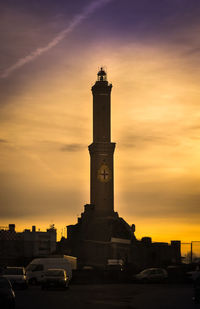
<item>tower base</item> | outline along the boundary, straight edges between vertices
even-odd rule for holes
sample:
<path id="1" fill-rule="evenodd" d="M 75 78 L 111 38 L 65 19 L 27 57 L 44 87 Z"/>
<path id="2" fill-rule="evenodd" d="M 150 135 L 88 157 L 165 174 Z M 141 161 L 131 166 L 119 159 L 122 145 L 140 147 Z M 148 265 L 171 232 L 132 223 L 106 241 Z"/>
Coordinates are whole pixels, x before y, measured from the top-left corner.
<path id="1" fill-rule="evenodd" d="M 95 207 L 94 205 L 86 204 L 84 212 L 78 220 L 77 224 L 67 226 L 67 235 L 68 246 L 70 249 L 70 254 L 78 257 L 79 265 L 89 265 L 104 268 L 110 259 L 119 259 L 128 262 L 131 258 L 131 244 L 136 244 L 136 239 L 134 235 L 134 231 L 123 219 L 119 217 L 117 211 L 107 216 L 101 215 L 96 216 Z"/>

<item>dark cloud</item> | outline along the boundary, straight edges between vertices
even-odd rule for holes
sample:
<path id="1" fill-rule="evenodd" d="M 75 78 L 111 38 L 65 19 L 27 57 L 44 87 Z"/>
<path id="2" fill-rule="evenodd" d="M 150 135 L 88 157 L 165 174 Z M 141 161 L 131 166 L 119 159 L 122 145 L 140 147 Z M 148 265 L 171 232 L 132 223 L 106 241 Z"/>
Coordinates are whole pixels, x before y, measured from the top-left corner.
<path id="1" fill-rule="evenodd" d="M 1 139 L 0 137 L 0 143 L 8 143 L 8 141 L 4 139 Z"/>
<path id="2" fill-rule="evenodd" d="M 1 204 L 0 215 L 1 219 L 16 219 L 20 218 L 22 221 L 28 218 L 35 219 L 39 220 L 42 216 L 43 219 L 53 218 L 52 217 L 57 216 L 61 218 L 65 216 L 67 221 L 67 216 L 75 215 L 73 213 L 80 213 L 83 207 L 82 202 L 84 193 L 80 189 L 79 192 L 71 190 L 65 189 L 58 189 L 56 190 L 52 188 L 51 189 L 45 188 L 39 188 L 30 190 L 26 188 L 20 190 L 16 190 L 16 188 L 12 188 L 12 194 L 13 195 L 9 194 L 9 190 L 4 190 L 4 192 L 0 192 L 1 194 Z"/>
<path id="3" fill-rule="evenodd" d="M 194 48 L 190 48 L 190 49 L 186 51 L 188 52 L 185 52 L 185 55 L 195 55 L 199 56 L 200 51 L 200 47 L 195 47 Z"/>
<path id="4" fill-rule="evenodd" d="M 196 125 L 187 126 L 186 129 L 188 131 L 197 131 L 197 133 L 200 129 L 200 125 L 196 124 Z"/>
<path id="5" fill-rule="evenodd" d="M 174 219 L 182 221 L 195 222 L 199 220 L 200 214 L 200 193 L 193 193 L 187 192 L 185 188 L 180 192 L 172 192 L 172 186 L 171 188 L 167 185 L 169 192 L 164 192 L 160 188 L 159 183 L 157 189 L 150 184 L 147 188 L 144 183 L 143 188 L 138 189 L 137 193 L 134 188 L 133 191 L 127 191 L 123 193 L 123 210 L 125 210 L 126 214 L 143 218 L 149 218 L 155 219 L 159 218 L 168 219 Z M 132 200 L 132 207 L 130 206 Z M 128 206 L 126 208 L 126 202 Z"/>
<path id="6" fill-rule="evenodd" d="M 77 144 L 73 143 L 74 144 L 67 144 L 63 145 L 61 149 L 59 150 L 66 152 L 64 151 L 69 152 L 76 152 L 86 148 L 86 146 L 81 144 Z"/>
<path id="7" fill-rule="evenodd" d="M 160 133 L 154 133 L 147 135 L 147 133 L 146 132 L 142 132 L 137 134 L 127 133 L 127 131 L 125 135 L 124 133 L 124 137 L 119 144 L 120 148 L 138 148 L 151 147 L 155 145 L 167 146 L 172 145 L 174 146 L 179 144 L 179 142 L 172 136 L 161 135 Z M 131 130 L 134 131 L 134 130 L 135 129 Z"/>
<path id="8" fill-rule="evenodd" d="M 139 172 L 154 170 L 154 171 L 159 169 L 163 169 L 163 166 L 149 165 L 131 165 L 131 164 L 127 166 L 123 166 L 123 169 L 126 169 L 130 171 L 139 171 Z"/>

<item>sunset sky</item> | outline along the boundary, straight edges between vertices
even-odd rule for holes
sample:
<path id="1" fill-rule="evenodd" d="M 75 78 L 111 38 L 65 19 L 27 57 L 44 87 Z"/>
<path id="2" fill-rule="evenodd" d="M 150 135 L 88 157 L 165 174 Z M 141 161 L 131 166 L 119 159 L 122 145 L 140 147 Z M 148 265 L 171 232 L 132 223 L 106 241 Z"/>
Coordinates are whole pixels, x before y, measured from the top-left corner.
<path id="1" fill-rule="evenodd" d="M 87 146 L 92 142 L 92 99 L 91 86 L 95 83 L 97 71 L 103 65 L 107 72 L 109 82 L 113 83 L 112 96 L 112 141 L 116 142 L 115 159 L 115 211 L 129 223 L 136 225 L 136 237 L 150 236 L 155 241 L 183 240 L 181 241 L 200 240 L 200 64 L 200 1 L 194 0 L 56 0 L 8 0 L 0 2 L 0 147 L 0 190 L 1 194 L 0 225 L 5 226 L 14 222 L 18 231 L 35 225 L 43 230 L 54 223 L 60 237 L 62 229 L 67 225 L 75 223 L 83 210 L 83 205 L 90 202 L 89 187 L 90 166 Z"/>

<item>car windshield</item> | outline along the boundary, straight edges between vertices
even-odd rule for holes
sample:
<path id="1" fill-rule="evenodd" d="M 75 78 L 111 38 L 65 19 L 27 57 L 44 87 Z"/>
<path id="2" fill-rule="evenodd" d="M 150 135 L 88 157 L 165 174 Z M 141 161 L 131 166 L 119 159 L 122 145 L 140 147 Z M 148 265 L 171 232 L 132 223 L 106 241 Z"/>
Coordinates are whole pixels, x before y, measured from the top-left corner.
<path id="1" fill-rule="evenodd" d="M 23 269 L 24 268 L 6 268 L 5 270 L 5 274 L 10 275 L 23 275 L 24 274 Z"/>
<path id="2" fill-rule="evenodd" d="M 139 273 L 142 274 L 147 274 L 151 273 L 151 270 L 147 269 L 144 270 Z"/>
<path id="3" fill-rule="evenodd" d="M 37 271 L 43 271 L 44 267 L 42 264 L 29 264 L 31 265 L 27 266 L 26 270 L 29 271 L 34 271 L 32 272 Z"/>
<path id="4" fill-rule="evenodd" d="M 9 281 L 5 278 L 4 277 L 0 277 L 0 288 L 11 288 Z"/>
<path id="5" fill-rule="evenodd" d="M 64 271 L 62 270 L 48 270 L 45 274 L 48 278 L 48 276 L 55 277 L 53 276 L 57 277 L 55 276 L 62 277 L 64 276 Z"/>

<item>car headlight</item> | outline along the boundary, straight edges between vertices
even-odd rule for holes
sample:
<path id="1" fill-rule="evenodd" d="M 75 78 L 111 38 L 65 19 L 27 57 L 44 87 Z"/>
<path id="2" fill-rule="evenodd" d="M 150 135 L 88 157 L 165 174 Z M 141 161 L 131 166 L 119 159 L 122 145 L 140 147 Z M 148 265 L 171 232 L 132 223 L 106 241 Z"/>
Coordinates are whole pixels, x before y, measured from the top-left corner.
<path id="1" fill-rule="evenodd" d="M 58 281 L 62 282 L 66 281 L 66 278 L 62 278 Z"/>

